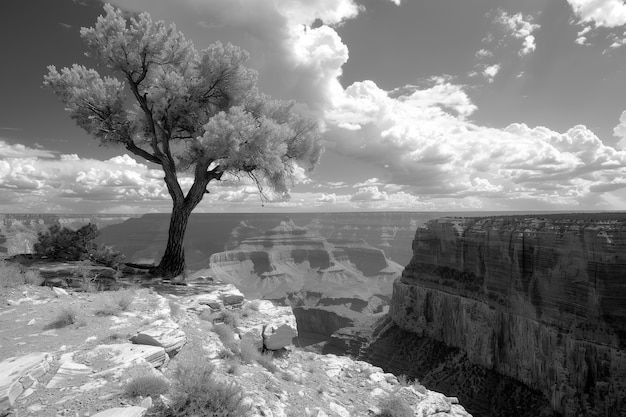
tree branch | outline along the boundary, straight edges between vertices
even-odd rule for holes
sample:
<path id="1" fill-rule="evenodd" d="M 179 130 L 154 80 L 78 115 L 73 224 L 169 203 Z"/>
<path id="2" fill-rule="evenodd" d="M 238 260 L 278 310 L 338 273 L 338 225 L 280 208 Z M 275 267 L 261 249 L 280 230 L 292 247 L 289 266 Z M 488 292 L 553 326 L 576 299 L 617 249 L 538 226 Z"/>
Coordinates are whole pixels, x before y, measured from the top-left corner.
<path id="1" fill-rule="evenodd" d="M 152 154 L 137 146 L 130 138 L 125 144 L 126 149 L 134 154 L 139 156 L 149 161 L 162 166 L 162 161 L 156 156 Z"/>

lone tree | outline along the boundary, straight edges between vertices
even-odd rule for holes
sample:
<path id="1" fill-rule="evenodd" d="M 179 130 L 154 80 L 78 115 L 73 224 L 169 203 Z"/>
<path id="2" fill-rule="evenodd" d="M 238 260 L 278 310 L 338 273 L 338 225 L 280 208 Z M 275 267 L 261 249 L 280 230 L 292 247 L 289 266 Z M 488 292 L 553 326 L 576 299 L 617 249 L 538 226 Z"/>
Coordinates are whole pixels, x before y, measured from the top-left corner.
<path id="1" fill-rule="evenodd" d="M 247 52 L 230 44 L 224 45 L 218 42 L 200 52 L 172 25 L 168 27 L 163 21 L 153 21 L 147 12 L 126 20 L 121 11 L 107 4 L 103 7 L 107 15 L 98 17 L 95 27 L 81 29 L 81 36 L 89 48 L 89 56 L 105 66 L 110 75 L 102 76 L 97 71 L 77 64 L 59 71 L 51 65 L 43 83 L 55 92 L 78 125 L 105 145 L 122 146 L 132 153 L 162 168 L 166 185 L 173 202 L 167 247 L 159 264 L 150 270 L 155 276 L 174 277 L 185 271 L 183 240 L 190 214 L 203 198 L 211 181 L 220 180 L 226 174 L 249 176 L 258 187 L 262 198 L 266 198 L 264 184 L 279 197 L 288 199 L 288 186 L 297 163 L 309 169 L 316 165 L 323 150 L 317 123 L 293 111 L 295 102 L 274 100 L 256 90 L 256 72 L 243 66 L 248 58 Z M 193 176 L 193 184 L 185 194 L 178 180 L 181 173 Z"/>

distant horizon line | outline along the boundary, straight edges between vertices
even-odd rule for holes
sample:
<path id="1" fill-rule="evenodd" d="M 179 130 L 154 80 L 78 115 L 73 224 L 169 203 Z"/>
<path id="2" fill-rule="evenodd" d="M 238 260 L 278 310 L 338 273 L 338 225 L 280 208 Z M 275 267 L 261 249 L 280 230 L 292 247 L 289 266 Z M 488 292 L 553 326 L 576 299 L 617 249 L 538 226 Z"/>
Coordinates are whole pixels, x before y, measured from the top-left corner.
<path id="1" fill-rule="evenodd" d="M 191 215 L 210 215 L 241 214 L 305 214 L 328 213 L 420 213 L 428 214 L 429 213 L 529 213 L 539 214 L 544 213 L 556 214 L 579 213 L 626 213 L 626 209 L 622 210 L 525 210 L 438 210 L 426 211 L 422 210 L 418 211 L 404 210 L 374 210 L 352 211 L 249 211 L 217 212 L 192 212 Z M 55 216 L 96 216 L 100 217 L 113 216 L 133 216 L 156 215 L 168 215 L 172 212 L 165 212 L 125 213 L 70 213 L 56 212 L 52 213 L 34 212 L 0 212 L 0 216 L 12 215 Z"/>

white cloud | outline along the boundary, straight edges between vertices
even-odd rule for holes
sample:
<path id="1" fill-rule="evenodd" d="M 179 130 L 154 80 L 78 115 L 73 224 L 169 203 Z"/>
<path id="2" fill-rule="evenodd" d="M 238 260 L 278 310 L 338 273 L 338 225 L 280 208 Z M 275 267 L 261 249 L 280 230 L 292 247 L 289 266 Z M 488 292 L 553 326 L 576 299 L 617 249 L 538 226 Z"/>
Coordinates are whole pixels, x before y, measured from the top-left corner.
<path id="1" fill-rule="evenodd" d="M 617 145 L 617 147 L 623 149 L 621 150 L 626 150 L 626 111 L 623 111 L 619 119 L 619 123 L 613 130 L 614 136 L 621 138 Z"/>
<path id="2" fill-rule="evenodd" d="M 604 27 L 611 28 L 626 25 L 626 5 L 623 0 L 567 0 L 576 15 L 582 22 Z"/>
<path id="3" fill-rule="evenodd" d="M 211 41 L 219 40 L 243 47 L 251 53 L 250 66 L 260 71 L 260 84 L 263 90 L 271 92 L 274 97 L 293 99 L 305 104 L 318 115 L 342 90 L 338 78 L 341 74 L 341 68 L 348 58 L 348 49 L 333 27 L 355 18 L 362 9 L 354 0 L 243 0 L 239 1 L 223 0 L 182 0 L 175 2 L 167 0 L 119 0 L 113 2 L 119 7 L 132 10 L 149 12 L 153 18 L 176 23 L 178 29 L 194 40 L 198 49 L 206 48 Z M 319 19 L 324 24 L 313 29 L 313 24 Z"/>
<path id="4" fill-rule="evenodd" d="M 329 194 L 323 193 L 317 200 L 317 202 L 324 203 L 330 203 L 332 204 L 336 203 L 337 199 L 337 195 L 334 193 Z"/>
<path id="5" fill-rule="evenodd" d="M 499 71 L 501 67 L 499 64 L 495 64 L 485 67 L 483 70 L 483 74 L 487 79 L 490 82 L 492 82 Z"/>
<path id="6" fill-rule="evenodd" d="M 467 119 L 474 107 L 461 86 L 449 84 L 443 89 L 455 98 L 443 99 L 441 89 L 430 88 L 419 90 L 412 86 L 387 93 L 370 80 L 348 86 L 338 108 L 328 112 L 330 147 L 340 154 L 358 158 L 380 167 L 386 167 L 387 177 L 368 180 L 351 199 L 355 201 L 389 200 L 391 195 L 379 190 L 378 181 L 408 187 L 401 191 L 434 199 L 475 197 L 497 199 L 539 200 L 559 204 L 588 204 L 592 195 L 606 189 L 602 184 L 611 184 L 613 188 L 619 188 L 626 179 L 626 153 L 604 145 L 600 139 L 584 126 L 575 126 L 562 134 L 541 126 L 533 128 L 521 123 L 512 124 L 504 129 L 489 128 L 471 123 Z M 360 126 L 360 130 L 348 130 L 338 127 L 341 122 Z M 458 111 L 458 103 L 463 103 L 463 111 Z"/>
<path id="7" fill-rule="evenodd" d="M 519 13 L 511 15 L 500 8 L 494 20 L 499 23 L 515 38 L 523 40 L 523 44 L 518 53 L 521 57 L 528 54 L 536 49 L 535 39 L 533 32 L 539 29 L 540 25 L 533 23 L 533 19 L 532 16 Z"/>
<path id="8" fill-rule="evenodd" d="M 353 185 L 353 188 L 369 187 L 374 186 L 381 186 L 385 184 L 382 181 L 377 178 L 370 178 L 363 182 L 360 182 Z"/>
<path id="9" fill-rule="evenodd" d="M 388 200 L 388 196 L 386 192 L 380 192 L 377 186 L 371 186 L 359 188 L 357 192 L 351 197 L 351 201 L 358 202 L 366 202 L 375 201 Z"/>

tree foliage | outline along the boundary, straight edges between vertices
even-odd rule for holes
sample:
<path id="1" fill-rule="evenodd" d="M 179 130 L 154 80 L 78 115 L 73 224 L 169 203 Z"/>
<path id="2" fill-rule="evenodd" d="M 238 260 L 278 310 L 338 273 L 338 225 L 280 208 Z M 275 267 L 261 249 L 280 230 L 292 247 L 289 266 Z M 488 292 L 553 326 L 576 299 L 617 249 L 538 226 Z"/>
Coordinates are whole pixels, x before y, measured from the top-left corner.
<path id="1" fill-rule="evenodd" d="M 81 35 L 89 49 L 88 56 L 103 65 L 107 75 L 80 65 L 58 70 L 51 65 L 43 83 L 55 92 L 78 125 L 105 145 L 120 146 L 163 169 L 165 182 L 173 203 L 169 240 L 161 265 L 182 256 L 182 239 L 189 214 L 203 198 L 211 181 L 221 180 L 224 174 L 249 176 L 259 187 L 262 197 L 267 186 L 281 198 L 288 198 L 288 189 L 296 164 L 312 169 L 318 163 L 322 150 L 318 124 L 294 111 L 295 102 L 272 99 L 258 92 L 256 87 L 257 73 L 245 66 L 249 54 L 238 47 L 218 42 L 199 52 L 173 25 L 168 26 L 162 21 L 153 21 L 146 12 L 126 20 L 121 11 L 105 4 L 105 15 L 98 18 L 94 27 L 81 29 Z M 185 193 L 181 187 L 178 175 L 193 175 L 193 184 Z"/>
<path id="2" fill-rule="evenodd" d="M 104 144 L 123 146 L 132 153 L 163 167 L 166 173 L 190 171 L 195 174 L 195 185 L 210 179 L 219 179 L 223 173 L 248 174 L 258 181 L 267 181 L 272 188 L 286 197 L 289 176 L 293 171 L 296 162 L 311 168 L 318 162 L 322 149 L 316 123 L 294 112 L 294 102 L 274 100 L 256 90 L 257 72 L 243 66 L 248 58 L 247 52 L 231 44 L 217 42 L 200 52 L 172 25 L 168 27 L 161 21 L 153 22 L 147 12 L 126 21 L 119 10 L 105 4 L 106 15 L 98 18 L 95 27 L 81 29 L 81 35 L 89 49 L 88 55 L 104 65 L 111 76 L 102 76 L 96 70 L 77 65 L 59 70 L 51 65 L 44 81 L 59 97 L 76 123 Z M 175 204 L 185 198 L 178 184 L 170 181 L 168 185 Z M 127 106 L 127 92 L 132 93 L 133 105 Z"/>

